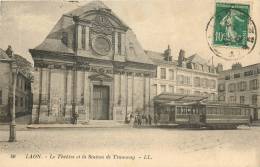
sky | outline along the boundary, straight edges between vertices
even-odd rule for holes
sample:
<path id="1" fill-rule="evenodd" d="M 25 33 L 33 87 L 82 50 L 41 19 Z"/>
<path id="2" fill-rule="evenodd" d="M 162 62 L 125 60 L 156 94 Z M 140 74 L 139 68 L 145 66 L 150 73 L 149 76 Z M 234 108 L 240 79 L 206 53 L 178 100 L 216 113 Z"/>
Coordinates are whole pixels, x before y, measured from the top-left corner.
<path id="1" fill-rule="evenodd" d="M 120 19 L 124 21 L 135 33 L 139 41 L 145 50 L 150 50 L 162 52 L 170 45 L 173 58 L 177 59 L 180 48 L 186 51 L 186 57 L 196 53 L 210 62 L 213 59 L 214 64 L 222 63 L 225 69 L 230 68 L 230 66 L 239 61 L 227 61 L 219 58 L 212 53 L 208 47 L 206 35 L 206 26 L 210 19 L 214 14 L 216 0 L 115 0 L 104 0 L 103 2 L 115 12 Z M 31 54 L 27 51 L 34 48 L 42 42 L 63 14 L 84 5 L 90 1 L 86 0 L 77 2 L 69 2 L 64 0 L 62 1 L 0 1 L 0 48 L 6 49 L 8 45 L 12 46 L 15 53 L 19 54 L 32 61 Z M 260 63 L 260 46 L 258 42 L 253 51 L 239 60 L 243 66 Z M 245 0 L 250 3 L 250 14 L 258 29 L 260 28 L 260 0 Z M 230 2 L 240 2 L 244 0 L 224 0 Z"/>

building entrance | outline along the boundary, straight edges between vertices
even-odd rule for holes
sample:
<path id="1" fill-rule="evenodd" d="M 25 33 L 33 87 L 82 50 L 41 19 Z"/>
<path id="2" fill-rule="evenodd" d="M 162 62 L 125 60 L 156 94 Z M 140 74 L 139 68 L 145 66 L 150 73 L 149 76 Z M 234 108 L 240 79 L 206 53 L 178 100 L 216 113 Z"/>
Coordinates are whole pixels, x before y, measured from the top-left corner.
<path id="1" fill-rule="evenodd" d="M 109 87 L 107 86 L 102 86 L 94 85 L 93 94 L 93 120 L 108 120 L 109 118 Z"/>

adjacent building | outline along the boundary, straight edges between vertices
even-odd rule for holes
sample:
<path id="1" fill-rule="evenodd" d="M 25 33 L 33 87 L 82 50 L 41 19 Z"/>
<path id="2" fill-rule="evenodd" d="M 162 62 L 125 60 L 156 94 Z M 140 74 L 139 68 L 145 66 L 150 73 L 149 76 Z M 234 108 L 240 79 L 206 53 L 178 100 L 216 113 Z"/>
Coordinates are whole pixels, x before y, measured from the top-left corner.
<path id="1" fill-rule="evenodd" d="M 219 101 L 221 101 L 229 103 L 234 103 L 247 104 L 254 108 L 253 109 L 251 114 L 254 120 L 256 120 L 260 118 L 260 90 L 259 85 L 260 75 L 260 64 L 255 64 L 243 67 L 240 63 L 235 63 L 237 64 L 233 64 L 231 69 L 225 70 L 221 72 L 220 73 L 218 80 L 218 91 L 219 95 L 218 97 Z"/>
<path id="2" fill-rule="evenodd" d="M 156 74 L 156 66 L 147 55 L 138 41 L 136 36 L 130 27 L 117 17 L 115 13 L 100 1 L 94 1 L 88 4 L 68 13 L 64 14 L 41 44 L 35 48 L 30 50 L 34 63 L 33 103 L 32 116 L 33 123 L 70 123 L 75 114 L 79 114 L 78 121 L 82 123 L 94 120 L 104 120 L 123 121 L 130 112 L 150 112 L 152 96 L 151 95 L 151 80 Z"/>
<path id="3" fill-rule="evenodd" d="M 218 76 L 215 66 L 211 65 L 199 55 L 195 54 L 188 57 L 185 56 L 185 50 L 180 50 L 177 61 L 173 59 L 171 53 L 171 49 L 168 45 L 168 49 L 161 53 L 150 51 L 146 51 L 147 54 L 157 66 L 157 74 L 155 79 L 154 77 L 152 84 L 153 96 L 159 95 L 161 93 L 166 92 L 178 94 L 195 95 L 209 96 L 208 97 L 209 100 L 217 100 L 217 92 L 218 94 L 217 85 L 217 80 Z"/>
<path id="4" fill-rule="evenodd" d="M 31 87 L 32 75 L 31 71 L 32 67 L 31 63 L 21 56 L 13 53 L 10 45 L 6 51 L 0 49 L 0 69 L 1 67 L 0 74 L 0 122 L 6 122 L 10 120 L 10 112 L 12 109 L 13 87 L 14 76 L 16 80 L 15 105 L 16 117 L 19 117 L 31 114 L 31 106 L 32 96 Z M 30 124 L 30 119 L 26 121 Z"/>

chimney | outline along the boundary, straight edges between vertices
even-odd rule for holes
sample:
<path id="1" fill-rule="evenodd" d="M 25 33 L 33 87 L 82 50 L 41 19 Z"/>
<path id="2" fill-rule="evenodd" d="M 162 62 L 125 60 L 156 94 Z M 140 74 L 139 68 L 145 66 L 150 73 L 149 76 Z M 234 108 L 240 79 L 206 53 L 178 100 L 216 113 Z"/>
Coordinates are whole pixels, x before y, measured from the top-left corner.
<path id="1" fill-rule="evenodd" d="M 216 68 L 217 73 L 219 73 L 223 71 L 223 65 L 220 63 L 219 62 Z"/>
<path id="2" fill-rule="evenodd" d="M 181 49 L 179 53 L 178 60 L 178 66 L 181 66 L 182 68 L 183 63 L 185 60 L 185 51 Z"/>
<path id="3" fill-rule="evenodd" d="M 13 56 L 13 51 L 11 45 L 8 45 L 8 48 L 6 49 L 6 53 L 11 59 Z"/>
<path id="4" fill-rule="evenodd" d="M 168 45 L 168 47 L 164 52 L 164 60 L 167 61 L 172 61 L 171 50 L 170 45 Z"/>

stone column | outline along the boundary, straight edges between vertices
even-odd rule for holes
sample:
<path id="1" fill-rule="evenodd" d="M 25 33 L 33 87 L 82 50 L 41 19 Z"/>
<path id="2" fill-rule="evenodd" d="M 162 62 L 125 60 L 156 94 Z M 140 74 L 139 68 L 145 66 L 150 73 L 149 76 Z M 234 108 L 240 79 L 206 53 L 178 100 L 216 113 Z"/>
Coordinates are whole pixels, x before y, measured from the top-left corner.
<path id="1" fill-rule="evenodd" d="M 85 46 L 86 50 L 89 50 L 89 39 L 90 41 L 89 37 L 89 32 L 90 34 L 89 29 L 89 27 L 87 26 L 85 26 Z"/>
<path id="2" fill-rule="evenodd" d="M 114 34 L 114 55 L 118 55 L 118 34 L 116 31 Z"/>
<path id="3" fill-rule="evenodd" d="M 126 41 L 125 43 L 126 38 L 125 37 L 125 33 L 121 33 L 121 55 L 124 56 L 125 56 L 125 45 Z"/>
<path id="4" fill-rule="evenodd" d="M 78 36 L 77 41 L 77 43 L 78 49 L 82 49 L 82 26 L 80 25 L 76 25 L 78 30 L 77 31 Z"/>

